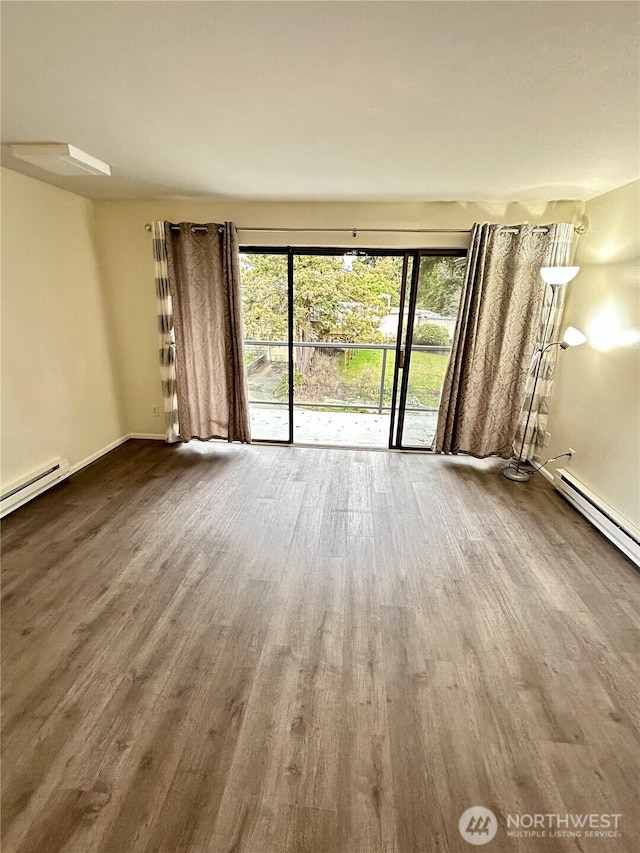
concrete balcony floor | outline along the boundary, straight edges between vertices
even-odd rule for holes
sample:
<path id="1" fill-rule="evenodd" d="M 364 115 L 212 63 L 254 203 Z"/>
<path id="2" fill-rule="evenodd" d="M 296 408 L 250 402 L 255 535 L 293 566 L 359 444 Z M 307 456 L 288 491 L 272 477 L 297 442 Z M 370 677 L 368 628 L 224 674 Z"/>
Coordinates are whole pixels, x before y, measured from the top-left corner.
<path id="1" fill-rule="evenodd" d="M 357 447 L 388 448 L 390 420 L 390 414 L 320 411 L 294 407 L 294 442 L 302 444 L 316 444 Z M 288 441 L 289 417 L 286 408 L 282 408 L 251 403 L 250 408 L 252 435 L 254 439 Z M 403 446 L 429 449 L 435 435 L 437 412 L 406 412 L 403 439 Z"/>

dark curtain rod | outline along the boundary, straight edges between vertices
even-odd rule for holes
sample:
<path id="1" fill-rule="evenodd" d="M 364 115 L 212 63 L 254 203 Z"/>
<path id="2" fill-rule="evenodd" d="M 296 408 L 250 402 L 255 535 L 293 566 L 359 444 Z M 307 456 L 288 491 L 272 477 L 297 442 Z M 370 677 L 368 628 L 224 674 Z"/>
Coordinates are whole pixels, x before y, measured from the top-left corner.
<path id="1" fill-rule="evenodd" d="M 287 233 L 293 232 L 306 233 L 348 233 L 355 237 L 360 233 L 412 233 L 417 234 L 440 233 L 465 234 L 471 233 L 471 229 L 439 229 L 429 228 L 425 229 L 377 228 L 315 228 L 293 227 L 243 227 L 237 226 L 237 231 L 248 232 L 264 232 Z M 579 235 L 584 234 L 588 228 L 584 225 L 574 226 L 575 232 Z M 193 225 L 191 231 L 207 230 L 207 225 Z M 535 233 L 548 233 L 548 227 L 533 228 Z M 518 228 L 504 228 L 503 233 L 518 233 Z M 151 223 L 145 223 L 145 229 L 151 232 Z M 220 233 L 225 229 L 221 226 L 217 229 Z M 178 230 L 178 226 L 171 226 L 172 230 Z"/>
<path id="2" fill-rule="evenodd" d="M 349 233 L 355 236 L 359 233 L 470 233 L 472 229 L 409 229 L 361 228 L 321 228 L 289 227 L 248 227 L 236 226 L 238 231 L 249 232 L 266 232 L 287 233 L 291 232 L 310 233 Z M 205 230 L 207 225 L 194 225 L 191 230 Z M 151 231 L 151 224 L 146 222 L 145 227 L 146 231 Z M 178 230 L 178 226 L 171 226 L 171 230 Z M 218 230 L 223 230 L 221 225 Z"/>

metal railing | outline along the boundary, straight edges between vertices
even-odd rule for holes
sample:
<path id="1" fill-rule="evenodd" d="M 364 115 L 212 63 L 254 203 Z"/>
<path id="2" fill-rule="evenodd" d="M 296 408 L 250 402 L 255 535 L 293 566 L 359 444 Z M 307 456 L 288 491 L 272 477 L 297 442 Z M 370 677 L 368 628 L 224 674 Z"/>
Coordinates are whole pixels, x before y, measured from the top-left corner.
<path id="1" fill-rule="evenodd" d="M 381 374 L 377 404 L 355 403 L 342 402 L 338 403 L 325 403 L 295 402 L 296 407 L 310 409 L 335 409 L 370 410 L 378 414 L 391 411 L 391 405 L 384 405 L 384 397 L 386 381 L 387 355 L 389 351 L 396 351 L 396 343 L 382 344 L 333 342 L 317 341 L 293 341 L 293 348 L 333 349 L 345 351 L 356 350 L 369 350 L 382 351 L 381 368 Z M 289 344 L 285 341 L 261 340 L 244 340 L 245 347 L 283 347 L 288 348 Z M 410 352 L 429 352 L 443 354 L 451 352 L 451 346 L 430 346 L 413 344 Z M 405 412 L 437 412 L 439 407 L 427 407 L 421 406 L 415 407 L 405 406 Z M 258 405 L 282 407 L 285 403 L 279 401 L 249 400 L 249 402 Z"/>

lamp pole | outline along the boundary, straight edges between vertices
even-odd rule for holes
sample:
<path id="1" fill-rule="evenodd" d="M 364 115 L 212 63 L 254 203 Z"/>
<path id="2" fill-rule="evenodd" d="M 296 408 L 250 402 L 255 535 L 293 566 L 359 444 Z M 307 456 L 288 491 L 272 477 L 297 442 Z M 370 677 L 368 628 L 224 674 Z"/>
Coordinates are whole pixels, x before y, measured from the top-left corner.
<path id="1" fill-rule="evenodd" d="M 504 476 L 510 479 L 521 482 L 527 482 L 530 478 L 531 474 L 521 467 L 524 462 L 523 456 L 524 448 L 526 443 L 527 431 L 530 422 L 535 396 L 535 392 L 538 382 L 543 357 L 547 349 L 555 344 L 551 343 L 544 347 L 540 342 L 537 346 L 536 353 L 538 357 L 531 394 L 527 417 L 523 431 L 522 440 L 515 467 L 504 469 Z M 551 317 L 559 284 L 553 283 L 549 285 L 552 291 L 552 298 L 550 302 L 540 341 L 544 344 L 546 338 Z"/>
<path id="2" fill-rule="evenodd" d="M 512 461 L 500 471 L 506 478 L 518 482 L 527 482 L 533 474 L 522 467 L 524 462 L 523 455 L 527 437 L 527 431 L 531 418 L 537 385 L 539 380 L 542 362 L 548 350 L 555 346 L 559 346 L 563 349 L 584 343 L 587 337 L 571 326 L 565 331 L 563 340 L 543 345 L 548 333 L 558 288 L 569 283 L 579 271 L 579 267 L 557 267 L 542 267 L 540 271 L 543 280 L 552 288 L 552 298 L 550 302 L 541 338 L 537 346 L 538 361 L 536 366 L 528 411 L 519 451 L 514 465 Z"/>
<path id="3" fill-rule="evenodd" d="M 535 391 L 537 386 L 542 362 L 544 356 L 549 349 L 555 346 L 566 348 L 566 346 L 563 342 L 558 341 L 549 343 L 549 344 L 539 350 L 539 356 L 536 368 L 527 417 L 524 428 L 522 440 L 515 467 L 511 466 L 505 467 L 502 471 L 503 475 L 508 479 L 519 482 L 527 482 L 532 474 L 521 467 L 524 461 L 523 456 L 524 449 L 526 442 L 527 431 L 532 412 L 535 395 Z"/>

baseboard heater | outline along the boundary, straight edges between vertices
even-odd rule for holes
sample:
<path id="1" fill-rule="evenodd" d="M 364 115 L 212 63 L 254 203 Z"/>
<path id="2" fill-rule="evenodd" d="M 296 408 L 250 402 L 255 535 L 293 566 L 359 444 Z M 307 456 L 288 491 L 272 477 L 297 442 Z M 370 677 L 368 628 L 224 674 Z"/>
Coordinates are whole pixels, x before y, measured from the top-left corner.
<path id="1" fill-rule="evenodd" d="M 59 458 L 11 485 L 0 498 L 0 519 L 69 476 L 70 467 L 67 459 Z"/>
<path id="2" fill-rule="evenodd" d="M 555 478 L 555 488 L 584 516 L 631 560 L 640 568 L 640 531 L 601 500 L 579 481 L 563 469 L 558 469 Z"/>

